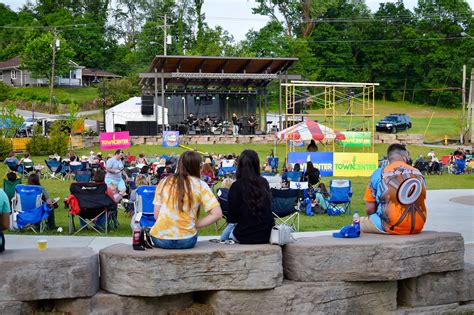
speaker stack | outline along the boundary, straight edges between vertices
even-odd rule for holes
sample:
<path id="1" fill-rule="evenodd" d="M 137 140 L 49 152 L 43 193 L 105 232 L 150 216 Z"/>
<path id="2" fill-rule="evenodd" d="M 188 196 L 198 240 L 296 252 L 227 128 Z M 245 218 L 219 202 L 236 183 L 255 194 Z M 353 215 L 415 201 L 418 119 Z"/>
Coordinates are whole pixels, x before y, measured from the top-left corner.
<path id="1" fill-rule="evenodd" d="M 141 114 L 147 116 L 155 115 L 154 114 L 154 107 L 153 98 L 155 98 L 151 95 L 142 95 L 141 100 Z"/>

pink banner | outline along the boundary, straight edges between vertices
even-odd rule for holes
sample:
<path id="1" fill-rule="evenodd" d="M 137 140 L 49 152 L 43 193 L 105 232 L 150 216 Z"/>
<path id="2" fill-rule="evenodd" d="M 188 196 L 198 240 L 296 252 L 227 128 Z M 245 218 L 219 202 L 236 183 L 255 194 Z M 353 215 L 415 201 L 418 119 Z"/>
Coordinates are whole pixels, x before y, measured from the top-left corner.
<path id="1" fill-rule="evenodd" d="M 106 132 L 100 133 L 100 149 L 103 150 L 107 150 L 127 148 L 130 147 L 130 136 L 128 131 L 123 131 L 125 132 Z"/>

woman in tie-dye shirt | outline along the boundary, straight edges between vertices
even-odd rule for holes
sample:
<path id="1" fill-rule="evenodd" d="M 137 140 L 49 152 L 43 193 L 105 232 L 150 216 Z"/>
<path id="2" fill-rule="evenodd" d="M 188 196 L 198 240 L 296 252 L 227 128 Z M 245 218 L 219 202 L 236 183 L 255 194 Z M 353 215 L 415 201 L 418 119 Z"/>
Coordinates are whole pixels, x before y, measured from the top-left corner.
<path id="1" fill-rule="evenodd" d="M 192 151 L 187 151 L 180 157 L 176 173 L 160 181 L 157 187 L 154 202 L 154 213 L 156 221 L 150 232 L 154 246 L 169 249 L 176 249 L 191 248 L 195 246 L 197 239 L 197 229 L 213 224 L 222 217 L 222 212 L 218 202 L 210 188 L 204 181 L 200 180 L 200 165 L 202 160 L 200 155 L 196 152 Z M 205 217 L 199 219 L 199 209 L 200 205 L 204 211 L 208 213 Z"/>

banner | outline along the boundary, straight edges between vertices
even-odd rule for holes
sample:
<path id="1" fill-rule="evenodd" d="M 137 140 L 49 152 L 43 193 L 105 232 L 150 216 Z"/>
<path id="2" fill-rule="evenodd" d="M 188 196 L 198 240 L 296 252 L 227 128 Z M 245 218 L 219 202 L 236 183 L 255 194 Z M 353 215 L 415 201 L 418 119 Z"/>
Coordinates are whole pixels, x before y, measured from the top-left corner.
<path id="1" fill-rule="evenodd" d="M 165 131 L 163 137 L 162 145 L 165 147 L 175 147 L 179 146 L 179 131 Z"/>
<path id="2" fill-rule="evenodd" d="M 299 140 L 288 140 L 289 142 L 289 146 L 299 147 L 303 147 L 304 145 L 304 141 L 301 139 L 297 139 Z"/>
<path id="3" fill-rule="evenodd" d="M 311 161 L 315 167 L 319 169 L 320 175 L 324 177 L 333 176 L 333 152 L 288 152 L 288 162 L 294 165 L 297 163 L 301 165 L 302 169 L 306 169 L 306 162 Z"/>
<path id="4" fill-rule="evenodd" d="M 123 131 L 125 132 L 104 132 L 100 133 L 100 149 L 103 150 L 107 150 L 127 148 L 131 145 L 129 132 L 127 131 Z"/>
<path id="5" fill-rule="evenodd" d="M 363 176 L 367 177 L 371 175 L 373 171 L 378 168 L 378 153 L 338 153 L 334 153 L 334 176 L 352 177 L 359 176 Z"/>
<path id="6" fill-rule="evenodd" d="M 340 132 L 345 135 L 345 140 L 340 140 L 339 144 L 344 147 L 368 147 L 372 146 L 372 133 L 370 132 L 357 132 L 343 131 L 345 132 Z"/>

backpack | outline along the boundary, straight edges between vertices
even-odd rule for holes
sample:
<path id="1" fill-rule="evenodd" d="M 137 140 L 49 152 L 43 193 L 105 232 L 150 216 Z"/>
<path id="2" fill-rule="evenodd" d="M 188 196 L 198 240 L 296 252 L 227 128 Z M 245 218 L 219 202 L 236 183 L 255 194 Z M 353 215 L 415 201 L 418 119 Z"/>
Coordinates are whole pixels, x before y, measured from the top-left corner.
<path id="1" fill-rule="evenodd" d="M 420 233 L 426 221 L 426 209 L 424 201 L 426 196 L 426 189 L 424 183 L 424 179 L 420 171 L 401 165 L 390 171 L 385 171 L 386 167 L 382 172 L 381 189 L 382 193 L 379 199 L 381 204 L 382 212 L 381 217 L 385 232 L 392 234 L 415 234 Z"/>

